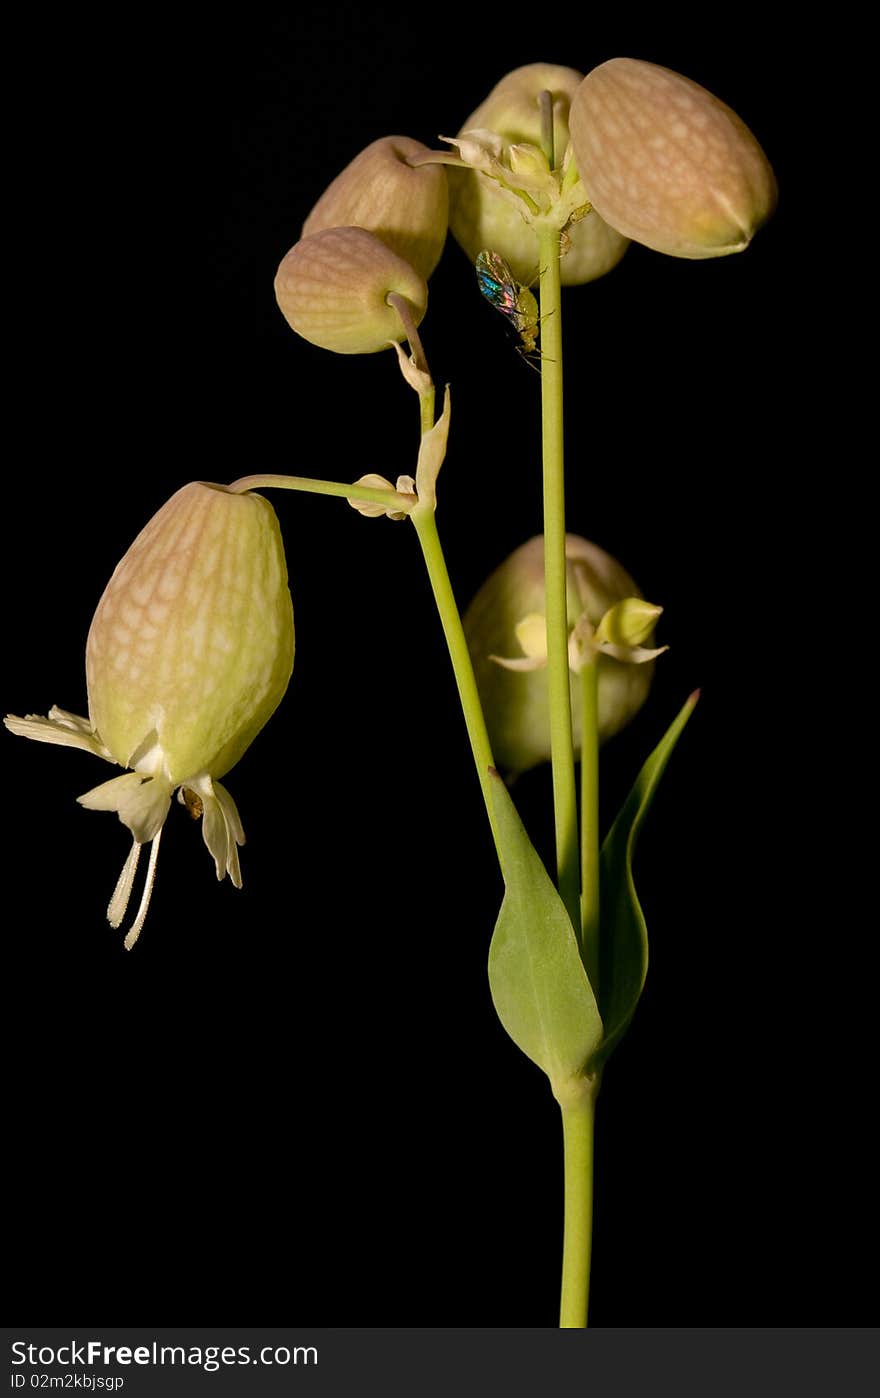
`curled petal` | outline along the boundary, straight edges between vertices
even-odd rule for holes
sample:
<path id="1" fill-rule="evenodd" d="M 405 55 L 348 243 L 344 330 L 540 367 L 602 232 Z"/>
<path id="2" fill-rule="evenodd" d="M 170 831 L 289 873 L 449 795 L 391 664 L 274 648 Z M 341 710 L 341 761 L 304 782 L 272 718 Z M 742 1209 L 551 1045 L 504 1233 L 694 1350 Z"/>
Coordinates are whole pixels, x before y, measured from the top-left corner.
<path id="1" fill-rule="evenodd" d="M 161 829 L 169 811 L 172 787 L 160 778 L 145 777 L 138 773 L 127 773 L 94 788 L 78 798 L 79 803 L 88 809 L 99 810 L 115 810 L 121 821 L 130 829 L 137 843 L 152 841 Z"/>
<path id="2" fill-rule="evenodd" d="M 547 661 L 547 638 L 546 617 L 541 613 L 530 613 L 515 625 L 515 633 L 525 655 L 532 658 Z"/>
<path id="3" fill-rule="evenodd" d="M 53 706 L 47 718 L 31 714 L 23 718 L 12 715 L 5 716 L 4 724 L 13 733 L 39 741 L 86 750 L 112 763 L 116 762 L 96 733 L 87 719 Z"/>
<path id="4" fill-rule="evenodd" d="M 415 482 L 420 505 L 424 505 L 433 510 L 436 506 L 436 480 L 446 455 L 451 409 L 449 385 L 446 386 L 444 397 L 444 406 L 441 416 L 430 430 L 423 435 L 420 446 L 417 464 Z"/>
<path id="5" fill-rule="evenodd" d="M 399 477 L 396 488 L 389 480 L 375 473 L 370 473 L 358 479 L 354 484 L 368 487 L 372 489 L 384 489 L 411 496 L 407 504 L 412 505 L 416 503 L 414 496 L 415 487 L 411 477 Z M 366 517 L 378 518 L 384 515 L 391 519 L 400 520 L 406 518 L 410 509 L 396 509 L 391 501 L 387 505 L 376 502 L 358 500 L 350 498 L 348 502 L 351 507 Z"/>
<path id="6" fill-rule="evenodd" d="M 415 355 L 407 355 L 397 342 L 391 340 L 390 344 L 396 351 L 400 369 L 405 380 L 421 397 L 431 390 L 433 384 L 430 373 L 416 365 Z"/>
<path id="7" fill-rule="evenodd" d="M 462 132 L 457 138 L 440 136 L 440 140 L 457 148 L 461 159 L 472 168 L 494 175 L 500 167 L 499 163 L 503 154 L 503 140 L 498 134 L 487 129 L 474 129 Z"/>
<path id="8" fill-rule="evenodd" d="M 507 658 L 493 654 L 488 657 L 490 661 L 507 670 L 517 672 L 530 672 L 546 668 L 547 664 L 547 657 L 526 656 L 517 658 Z"/>
<path id="9" fill-rule="evenodd" d="M 654 659 L 669 649 L 668 645 L 653 649 L 636 646 L 627 646 L 606 642 L 596 643 L 596 649 L 605 655 L 622 662 L 632 664 L 644 664 Z"/>
<path id="10" fill-rule="evenodd" d="M 203 801 L 203 838 L 214 860 L 218 880 L 222 880 L 228 873 L 234 886 L 240 888 L 242 883 L 237 846 L 245 843 L 245 837 L 239 815 L 233 799 L 226 789 L 218 782 L 213 782 L 206 774 L 194 785 Z"/>
<path id="11" fill-rule="evenodd" d="M 595 631 L 585 611 L 579 618 L 569 636 L 568 647 L 569 669 L 576 674 L 580 674 L 586 666 L 594 661 L 597 648 L 595 640 Z"/>
<path id="12" fill-rule="evenodd" d="M 348 502 L 351 507 L 366 517 L 371 518 L 379 518 L 387 513 L 387 508 L 381 503 L 349 499 Z M 372 488 L 394 490 L 393 485 L 389 480 L 376 473 L 370 473 L 360 478 L 354 483 Z"/>

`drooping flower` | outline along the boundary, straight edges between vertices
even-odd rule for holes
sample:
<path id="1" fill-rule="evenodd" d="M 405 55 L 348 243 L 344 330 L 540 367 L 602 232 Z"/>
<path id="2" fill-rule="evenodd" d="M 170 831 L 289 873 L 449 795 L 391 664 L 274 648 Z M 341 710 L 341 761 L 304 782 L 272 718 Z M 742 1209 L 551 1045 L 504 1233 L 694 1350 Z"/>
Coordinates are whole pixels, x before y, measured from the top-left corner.
<path id="1" fill-rule="evenodd" d="M 231 492 L 221 486 L 196 481 L 180 489 L 143 529 L 117 567 L 99 603 L 88 636 L 86 654 L 89 719 L 53 707 L 47 716 L 6 717 L 10 731 L 36 740 L 80 748 L 128 769 L 78 798 L 90 810 L 114 810 L 133 835 L 133 844 L 108 907 L 108 921 L 117 928 L 125 917 L 143 844 L 152 846 L 141 904 L 124 942 L 129 949 L 137 939 L 147 913 L 161 834 L 174 792 L 195 818 L 202 817 L 204 837 L 220 880 L 228 873 L 235 887 L 242 886 L 238 850 L 245 838 L 235 802 L 218 780 L 236 763 L 280 702 L 292 672 L 294 649 L 293 615 L 280 530 L 272 506 L 258 495 Z"/>

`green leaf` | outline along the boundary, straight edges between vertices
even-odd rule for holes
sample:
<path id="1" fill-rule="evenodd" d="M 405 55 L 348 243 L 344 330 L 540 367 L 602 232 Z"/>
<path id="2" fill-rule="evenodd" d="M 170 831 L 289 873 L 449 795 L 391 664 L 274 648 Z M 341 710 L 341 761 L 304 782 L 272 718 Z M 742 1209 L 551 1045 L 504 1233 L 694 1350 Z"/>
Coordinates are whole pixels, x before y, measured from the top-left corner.
<path id="1" fill-rule="evenodd" d="M 644 986 L 648 962 L 648 943 L 646 922 L 636 893 L 632 870 L 632 863 L 639 832 L 669 758 L 699 698 L 699 691 L 694 691 L 644 765 L 602 848 L 600 864 L 601 922 L 599 983 L 601 1011 L 606 1028 L 606 1036 L 593 1067 L 603 1064 L 628 1027 Z"/>
<path id="2" fill-rule="evenodd" d="M 580 1073 L 601 1042 L 603 1031 L 595 997 L 582 963 L 576 937 L 564 905 L 525 830 L 502 780 L 493 772 L 490 787 L 497 826 L 506 889 L 489 952 L 489 979 L 493 1002 L 504 1028 L 522 1051 L 547 1073 L 555 1090 Z"/>

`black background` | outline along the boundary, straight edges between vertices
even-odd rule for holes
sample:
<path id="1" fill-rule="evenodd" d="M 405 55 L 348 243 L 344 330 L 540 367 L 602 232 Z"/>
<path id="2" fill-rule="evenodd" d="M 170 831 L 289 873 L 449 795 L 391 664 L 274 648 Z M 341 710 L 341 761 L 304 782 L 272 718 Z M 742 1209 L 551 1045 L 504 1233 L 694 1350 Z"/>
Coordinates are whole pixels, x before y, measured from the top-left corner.
<path id="1" fill-rule="evenodd" d="M 859 1045 L 847 1019 L 863 930 L 838 916 L 825 699 L 835 669 L 817 643 L 820 596 L 844 566 L 834 540 L 834 482 L 806 485 L 819 457 L 806 230 L 816 227 L 810 76 L 798 39 L 760 10 L 613 20 L 549 9 L 522 27 L 498 10 L 377 12 L 336 5 L 328 12 L 55 20 L 47 32 L 20 31 L 10 49 L 24 82 L 11 154 L 10 415 L 18 445 L 5 488 L 6 710 L 86 709 L 83 650 L 91 614 L 114 564 L 149 517 L 184 482 L 279 470 L 338 479 L 413 471 L 418 418 L 391 356 L 333 357 L 296 339 L 274 305 L 273 272 L 325 184 L 371 139 L 400 131 L 431 143 L 452 132 L 508 69 L 540 58 L 585 69 L 622 53 L 685 71 L 737 108 L 767 149 L 782 187 L 779 211 L 744 256 L 692 264 L 633 247 L 612 275 L 565 296 L 569 525 L 617 554 L 664 611 L 664 656 L 649 706 L 605 755 L 603 799 L 610 817 L 644 757 L 695 685 L 704 691 L 647 825 L 636 872 L 651 931 L 652 969 L 637 1019 L 606 1073 L 598 1114 L 593 1323 L 602 1326 L 862 1324 Z M 506 1039 L 490 1003 L 484 961 L 501 889 L 436 617 L 410 526 L 360 519 L 342 502 L 277 493 L 297 622 L 297 667 L 285 702 L 228 780 L 248 833 L 242 893 L 217 882 L 198 827 L 172 808 L 146 931 L 130 955 L 103 917 L 129 838 L 112 816 L 82 811 L 74 798 L 108 774 L 87 755 L 5 738 L 8 1247 L 16 1321 L 124 1324 L 554 1325 L 561 1228 L 559 1113 L 540 1074 Z M 538 378 L 514 353 L 452 241 L 432 283 L 423 336 L 436 381 L 453 384 L 453 433 L 440 484 L 440 530 L 462 604 L 506 553 L 540 528 Z M 522 812 L 546 849 L 549 776 L 539 771 L 518 786 Z"/>

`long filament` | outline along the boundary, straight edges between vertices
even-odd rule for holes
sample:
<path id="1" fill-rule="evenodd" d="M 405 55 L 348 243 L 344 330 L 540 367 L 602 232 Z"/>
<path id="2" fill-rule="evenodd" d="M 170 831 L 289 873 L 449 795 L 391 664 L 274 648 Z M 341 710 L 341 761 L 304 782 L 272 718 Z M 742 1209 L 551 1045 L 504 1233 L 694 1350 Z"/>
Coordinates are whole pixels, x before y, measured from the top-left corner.
<path id="1" fill-rule="evenodd" d="M 144 889 L 136 918 L 124 940 L 124 946 L 126 950 L 130 950 L 137 940 L 144 923 L 147 914 L 154 882 L 159 846 L 163 827 L 161 827 L 152 841 L 149 861 Z"/>
<path id="2" fill-rule="evenodd" d="M 111 927 L 118 928 L 123 920 L 127 909 L 140 856 L 141 844 L 135 840 L 125 862 L 107 910 L 107 916 Z"/>

